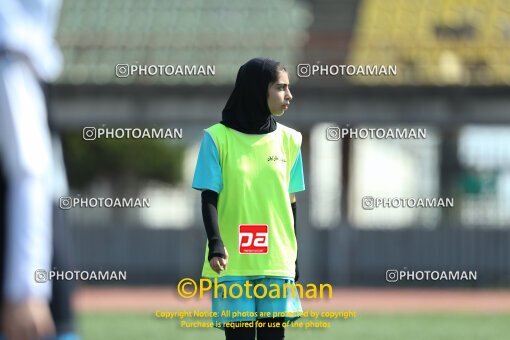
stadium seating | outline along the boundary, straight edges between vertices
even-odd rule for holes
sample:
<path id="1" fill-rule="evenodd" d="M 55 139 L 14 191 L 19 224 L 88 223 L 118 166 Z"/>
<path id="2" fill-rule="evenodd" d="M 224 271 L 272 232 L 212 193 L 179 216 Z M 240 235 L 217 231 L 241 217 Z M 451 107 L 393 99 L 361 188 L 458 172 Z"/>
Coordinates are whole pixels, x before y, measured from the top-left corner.
<path id="1" fill-rule="evenodd" d="M 292 0 L 276 1 L 261 0 L 256 2 L 243 0 L 233 2 L 197 0 L 155 0 L 147 1 L 125 0 L 89 0 L 85 1 L 64 1 L 57 36 L 65 57 L 65 69 L 58 82 L 76 84 L 138 83 L 153 84 L 220 84 L 231 83 L 240 65 L 253 57 L 265 55 L 284 61 L 289 64 L 296 63 L 306 40 L 306 33 L 312 19 L 310 12 L 304 4 Z M 115 64 L 135 64 L 145 65 L 156 64 L 168 65 L 187 64 L 216 65 L 215 77 L 135 77 L 120 80 L 116 79 L 114 70 Z"/>
<path id="2" fill-rule="evenodd" d="M 359 84 L 374 85 L 510 85 L 510 7 L 505 0 L 366 0 L 361 3 L 352 46 L 348 59 L 348 64 L 398 64 L 398 77 L 353 77 L 351 81 Z"/>

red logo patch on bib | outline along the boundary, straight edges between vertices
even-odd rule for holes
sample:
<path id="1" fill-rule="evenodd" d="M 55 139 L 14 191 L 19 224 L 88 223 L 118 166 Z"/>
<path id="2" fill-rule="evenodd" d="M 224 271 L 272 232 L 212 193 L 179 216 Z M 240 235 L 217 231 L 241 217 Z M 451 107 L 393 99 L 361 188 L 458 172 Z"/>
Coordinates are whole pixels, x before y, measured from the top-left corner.
<path id="1" fill-rule="evenodd" d="M 268 254 L 268 225 L 260 224 L 240 224 L 239 227 L 239 252 L 242 254 Z"/>

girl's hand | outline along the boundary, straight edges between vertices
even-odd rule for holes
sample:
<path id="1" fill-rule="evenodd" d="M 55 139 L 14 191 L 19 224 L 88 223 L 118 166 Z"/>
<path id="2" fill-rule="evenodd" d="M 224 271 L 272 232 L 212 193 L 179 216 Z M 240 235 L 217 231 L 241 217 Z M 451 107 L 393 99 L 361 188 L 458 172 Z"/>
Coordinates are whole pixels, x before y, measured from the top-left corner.
<path id="1" fill-rule="evenodd" d="M 218 274 L 222 273 L 220 272 L 227 269 L 229 255 L 227 250 L 224 246 L 225 254 L 225 258 L 221 257 L 213 257 L 209 262 L 212 269 Z"/>

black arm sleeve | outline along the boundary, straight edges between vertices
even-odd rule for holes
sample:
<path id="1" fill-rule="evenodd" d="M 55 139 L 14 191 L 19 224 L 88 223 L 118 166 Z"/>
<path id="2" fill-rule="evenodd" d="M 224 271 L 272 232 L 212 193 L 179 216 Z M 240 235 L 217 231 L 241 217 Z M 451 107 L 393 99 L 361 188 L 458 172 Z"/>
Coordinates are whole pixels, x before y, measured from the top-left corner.
<path id="1" fill-rule="evenodd" d="M 293 215 L 294 223 L 294 230 L 296 237 L 296 242 L 297 240 L 297 239 L 296 220 L 296 202 L 292 202 L 291 205 Z M 295 282 L 297 282 L 299 278 L 298 260 L 296 256 L 295 268 L 296 266 L 295 277 Z"/>
<path id="2" fill-rule="evenodd" d="M 201 195 L 202 201 L 202 215 L 207 236 L 208 240 L 208 260 L 210 260 L 214 257 L 221 257 L 225 258 L 226 256 L 223 242 L 222 242 L 219 230 L 217 209 L 218 193 L 211 190 L 204 190 Z"/>

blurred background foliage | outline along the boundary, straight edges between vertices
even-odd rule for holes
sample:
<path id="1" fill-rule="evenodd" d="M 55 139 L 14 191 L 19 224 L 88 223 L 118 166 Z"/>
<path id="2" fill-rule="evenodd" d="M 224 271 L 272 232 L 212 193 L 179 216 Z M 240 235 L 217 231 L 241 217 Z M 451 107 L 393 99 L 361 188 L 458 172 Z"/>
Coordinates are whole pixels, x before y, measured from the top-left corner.
<path id="1" fill-rule="evenodd" d="M 101 139 L 84 142 L 81 132 L 74 132 L 63 135 L 64 155 L 66 162 L 70 187 L 84 189 L 97 179 L 102 178 L 109 180 L 113 183 L 117 183 L 136 178 L 134 185 L 139 189 L 148 180 L 160 181 L 169 184 L 174 184 L 182 181 L 182 165 L 184 153 L 184 146 L 163 140 L 153 139 Z"/>

